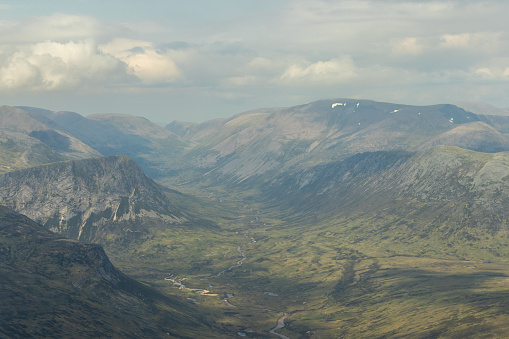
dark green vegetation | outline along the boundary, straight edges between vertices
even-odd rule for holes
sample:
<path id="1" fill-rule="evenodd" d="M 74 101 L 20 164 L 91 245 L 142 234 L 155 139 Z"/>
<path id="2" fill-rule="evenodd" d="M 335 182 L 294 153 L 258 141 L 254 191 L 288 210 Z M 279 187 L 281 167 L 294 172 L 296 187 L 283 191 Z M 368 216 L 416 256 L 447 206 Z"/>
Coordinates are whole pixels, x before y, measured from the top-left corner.
<path id="1" fill-rule="evenodd" d="M 68 338 L 100 337 L 105 338 L 153 338 L 184 337 L 193 338 L 207 331 L 211 337 L 222 337 L 224 332 L 212 328 L 205 319 L 195 315 L 193 309 L 181 300 L 161 294 L 125 276 L 113 267 L 101 247 L 64 238 L 51 233 L 29 219 L 12 211 L 0 206 L 0 337 L 11 338 L 39 337 Z"/>
<path id="2" fill-rule="evenodd" d="M 112 157 L 57 163 L 11 172 L 0 177 L 2 201 L 28 214 L 44 212 L 45 218 L 35 218 L 53 230 L 102 244 L 114 264 L 131 277 L 166 294 L 187 298 L 185 306 L 209 322 L 224 325 L 223 337 L 235 337 L 237 332 L 253 337 L 274 337 L 269 331 L 286 311 L 285 327 L 276 331 L 291 338 L 421 338 L 506 337 L 509 332 L 509 211 L 509 117 L 500 115 L 478 114 L 450 104 L 421 107 L 357 100 L 342 99 L 321 101 L 297 107 L 259 110 L 200 124 L 173 122 L 166 130 L 141 118 L 118 115 L 97 115 L 86 118 L 74 113 L 25 108 L 31 115 L 44 117 L 102 154 L 125 153 L 166 188 L 152 182 L 128 157 Z M 55 144 L 54 133 L 36 134 L 52 151 L 67 157 Z"/>

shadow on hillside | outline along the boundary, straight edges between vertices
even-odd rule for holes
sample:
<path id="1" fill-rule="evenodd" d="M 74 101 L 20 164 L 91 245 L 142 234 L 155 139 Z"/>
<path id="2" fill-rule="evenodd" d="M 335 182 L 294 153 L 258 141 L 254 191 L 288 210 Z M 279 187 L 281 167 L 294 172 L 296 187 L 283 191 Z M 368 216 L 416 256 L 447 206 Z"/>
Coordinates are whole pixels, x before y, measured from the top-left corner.
<path id="1" fill-rule="evenodd" d="M 498 266 L 484 267 L 480 264 L 469 267 L 444 264 L 445 268 L 438 265 L 429 269 L 410 269 L 390 268 L 382 269 L 365 281 L 357 281 L 343 288 L 336 300 L 341 305 L 354 314 L 383 337 L 397 337 L 404 333 L 414 338 L 438 338 L 491 337 L 508 331 L 509 307 L 509 282 L 508 267 Z M 344 333 L 350 333 L 347 328 Z"/>

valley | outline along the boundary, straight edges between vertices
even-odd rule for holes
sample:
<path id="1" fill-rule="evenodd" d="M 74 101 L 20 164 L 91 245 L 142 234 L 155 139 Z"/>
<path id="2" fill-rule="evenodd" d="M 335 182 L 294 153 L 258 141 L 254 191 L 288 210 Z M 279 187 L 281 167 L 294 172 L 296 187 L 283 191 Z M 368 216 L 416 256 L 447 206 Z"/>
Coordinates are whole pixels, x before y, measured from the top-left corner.
<path id="1" fill-rule="evenodd" d="M 200 327 L 176 322 L 176 337 L 198 337 L 212 329 L 209 337 L 288 338 L 421 338 L 502 337 L 509 332 L 509 232 L 507 204 L 509 200 L 509 117 L 500 115 L 478 114 L 454 105 L 413 106 L 352 99 L 330 99 L 294 107 L 258 110 L 200 124 L 175 122 L 164 128 L 138 117 L 103 114 L 85 118 L 76 113 L 50 111 L 26 107 L 2 109 L 1 132 L 36 145 L 42 142 L 45 152 L 32 163 L 22 153 L 28 143 L 6 141 L 5 173 L 0 175 L 0 201 L 63 237 L 100 244 L 115 267 L 129 277 L 176 301 L 178 308 L 203 320 Z M 52 142 L 64 136 L 82 148 L 63 148 Z M 12 118 L 17 113 L 27 117 L 24 121 Z"/>

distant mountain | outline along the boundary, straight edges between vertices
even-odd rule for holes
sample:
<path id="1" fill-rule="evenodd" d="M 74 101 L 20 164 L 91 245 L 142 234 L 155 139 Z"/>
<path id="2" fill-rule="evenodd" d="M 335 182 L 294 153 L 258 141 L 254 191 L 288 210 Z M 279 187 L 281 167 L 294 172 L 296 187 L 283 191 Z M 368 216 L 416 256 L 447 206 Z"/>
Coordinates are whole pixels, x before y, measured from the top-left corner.
<path id="1" fill-rule="evenodd" d="M 114 128 L 125 133 L 141 136 L 150 139 L 166 139 L 175 135 L 163 127 L 155 124 L 145 118 L 124 114 L 94 114 L 86 116 L 86 119 L 97 121 L 103 124 Z"/>
<path id="2" fill-rule="evenodd" d="M 3 173 L 14 170 L 52 162 L 65 160 L 66 157 L 52 149 L 47 145 L 39 140 L 22 133 L 0 130 L 0 173 Z"/>
<path id="3" fill-rule="evenodd" d="M 509 116 L 509 108 L 499 108 L 486 103 L 472 102 L 458 102 L 453 104 L 465 110 L 476 114 L 487 115 L 492 115 Z"/>
<path id="4" fill-rule="evenodd" d="M 190 182 L 200 182 L 215 185 L 226 181 L 233 184 L 254 180 L 268 180 L 278 173 L 293 168 L 305 169 L 318 164 L 345 159 L 358 153 L 396 150 L 415 151 L 439 145 L 448 145 L 488 153 L 509 151 L 509 116 L 477 114 L 454 105 L 413 106 L 354 99 L 330 99 L 288 108 L 272 108 L 249 111 L 226 119 L 218 119 L 200 123 L 172 122 L 165 129 L 143 118 L 119 114 L 98 114 L 85 117 L 72 112 L 56 112 L 26 107 L 21 107 L 32 114 L 51 121 L 64 129 L 104 155 L 126 154 L 138 163 L 148 175 L 164 183 L 175 185 Z M 482 112 L 497 112 L 485 108 Z"/>
<path id="5" fill-rule="evenodd" d="M 75 239 L 95 241 L 113 233 L 122 236 L 143 233 L 142 220 L 154 219 L 169 224 L 178 224 L 188 219 L 169 202 L 161 187 L 146 176 L 138 165 L 126 156 L 113 156 L 108 157 L 59 162 L 10 172 L 0 176 L 0 198 L 12 204 L 17 211 L 24 214 L 53 231 Z"/>
<path id="6" fill-rule="evenodd" d="M 26 217 L 4 207 L 0 206 L 0 337 L 11 338 L 86 338 L 98 337 L 139 338 L 169 338 L 221 337 L 225 334 L 202 321 L 189 304 L 174 298 L 163 295 L 127 277 L 114 267 L 100 246 L 75 241 L 63 238 L 48 231 Z"/>
<path id="7" fill-rule="evenodd" d="M 178 173 L 182 173 L 181 181 L 198 180 L 204 175 L 218 182 L 226 180 L 237 184 L 251 178 L 269 177 L 293 167 L 304 168 L 318 164 L 345 159 L 357 153 L 396 150 L 414 151 L 440 145 L 449 145 L 484 152 L 494 152 L 509 151 L 509 117 L 478 115 L 453 105 L 411 106 L 363 100 L 335 99 L 319 101 L 304 105 L 277 109 L 265 109 L 240 114 L 228 119 L 215 120 L 199 124 L 172 123 L 166 127 L 194 146 L 181 154 L 178 164 L 172 164 Z"/>
<path id="8" fill-rule="evenodd" d="M 0 131 L 7 133 L 25 134 L 26 143 L 36 144 L 36 140 L 46 145 L 54 153 L 61 155 L 63 159 L 79 159 L 100 156 L 99 153 L 49 119 L 43 116 L 25 111 L 18 108 L 6 106 L 0 107 Z M 23 143 L 16 142 L 18 146 Z"/>
<path id="9" fill-rule="evenodd" d="M 82 141 L 105 156 L 123 154 L 127 155 L 143 167 L 144 171 L 154 179 L 168 174 L 168 165 L 188 144 L 181 140 L 178 136 L 161 126 L 155 124 L 144 118 L 121 114 L 96 114 L 85 117 L 73 112 L 57 112 L 36 108 L 19 106 L 24 110 L 28 111 L 35 115 L 51 120 Z"/>

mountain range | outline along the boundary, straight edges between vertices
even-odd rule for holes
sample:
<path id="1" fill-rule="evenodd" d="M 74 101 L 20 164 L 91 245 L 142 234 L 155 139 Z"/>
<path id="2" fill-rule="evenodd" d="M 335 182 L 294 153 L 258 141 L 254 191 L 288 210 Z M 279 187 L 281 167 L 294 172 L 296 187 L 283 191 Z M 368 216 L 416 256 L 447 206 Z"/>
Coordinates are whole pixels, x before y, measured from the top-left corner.
<path id="1" fill-rule="evenodd" d="M 509 200 L 509 111 L 480 103 L 465 103 L 416 106 L 352 99 L 328 99 L 293 107 L 260 109 L 202 123 L 173 122 L 164 128 L 140 117 L 117 114 L 97 114 L 85 117 L 73 112 L 56 112 L 24 106 L 0 108 L 0 201 L 54 232 L 70 239 L 99 243 L 122 271 L 164 294 L 188 298 L 185 307 L 200 315 L 200 332 L 207 328 L 241 336 L 266 337 L 278 319 L 287 325 L 277 331 L 289 337 L 424 337 L 497 336 L 508 332 L 504 285 L 509 275 L 509 231 L 506 207 Z M 193 333 L 188 323 L 181 323 L 182 333 Z"/>

